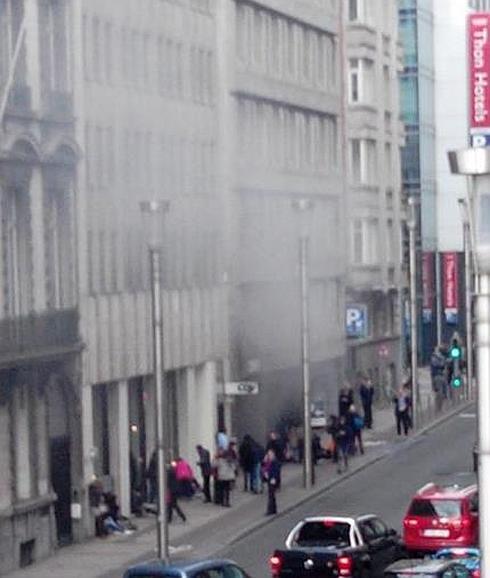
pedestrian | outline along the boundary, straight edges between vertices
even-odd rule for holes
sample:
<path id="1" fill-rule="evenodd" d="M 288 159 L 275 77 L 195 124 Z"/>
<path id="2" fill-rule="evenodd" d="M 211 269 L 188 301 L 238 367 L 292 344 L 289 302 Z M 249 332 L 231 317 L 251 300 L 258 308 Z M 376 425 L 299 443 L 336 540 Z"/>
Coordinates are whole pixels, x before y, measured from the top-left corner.
<path id="1" fill-rule="evenodd" d="M 280 475 L 281 464 L 277 458 L 273 449 L 269 449 L 264 459 L 263 470 L 263 476 L 268 488 L 268 497 L 266 515 L 275 515 L 277 512 L 277 507 L 276 494 L 278 482 Z"/>
<path id="2" fill-rule="evenodd" d="M 280 439 L 278 435 L 275 431 L 271 431 L 269 435 L 269 439 L 266 446 L 266 452 L 273 450 L 276 460 L 280 463 L 282 463 L 284 454 L 283 450 L 283 446 Z M 281 486 L 281 473 L 279 470 L 279 474 L 276 483 L 276 491 L 279 491 Z"/>
<path id="3" fill-rule="evenodd" d="M 338 448 L 336 442 L 336 438 L 338 426 L 338 419 L 336 415 L 331 414 L 328 419 L 326 429 L 327 433 L 330 434 L 330 439 L 329 446 L 330 456 L 334 463 L 338 463 L 339 459 Z"/>
<path id="4" fill-rule="evenodd" d="M 252 440 L 250 435 L 246 433 L 239 447 L 239 463 L 243 473 L 244 484 L 243 489 L 245 492 L 249 490 L 252 491 L 252 482 L 254 466 L 254 460 Z"/>
<path id="5" fill-rule="evenodd" d="M 252 491 L 255 493 L 262 493 L 263 490 L 262 485 L 262 479 L 261 470 L 262 462 L 265 456 L 265 451 L 263 447 L 256 440 L 252 439 L 253 466 L 252 481 Z"/>
<path id="6" fill-rule="evenodd" d="M 216 436 L 216 438 L 217 448 L 223 450 L 223 451 L 227 451 L 229 446 L 229 438 L 227 433 L 226 428 L 222 427 L 218 432 Z"/>
<path id="7" fill-rule="evenodd" d="M 199 486 L 195 478 L 194 473 L 189 463 L 183 457 L 178 457 L 174 464 L 176 480 L 177 480 L 177 495 L 188 498 L 192 498 L 196 490 Z"/>
<path id="8" fill-rule="evenodd" d="M 346 387 L 342 387 L 339 392 L 338 403 L 339 416 L 348 416 L 349 406 L 353 403 L 352 396 Z"/>
<path id="9" fill-rule="evenodd" d="M 338 453 L 337 472 L 342 474 L 342 463 L 344 467 L 344 471 L 348 469 L 348 456 L 352 435 L 351 427 L 350 429 L 346 415 L 339 416 L 338 424 L 335 431 L 335 441 Z"/>
<path id="10" fill-rule="evenodd" d="M 371 380 L 363 378 L 360 385 L 359 392 L 360 397 L 363 410 L 364 418 L 364 426 L 368 429 L 372 429 L 373 422 L 372 411 L 372 407 L 374 399 L 374 388 Z"/>
<path id="11" fill-rule="evenodd" d="M 210 455 L 210 452 L 201 445 L 199 443 L 196 448 L 198 455 L 198 460 L 197 464 L 201 470 L 201 474 L 203 481 L 203 486 L 204 503 L 211 503 L 210 483 L 210 479 L 212 471 Z"/>
<path id="12" fill-rule="evenodd" d="M 397 434 L 401 435 L 403 429 L 405 436 L 407 436 L 410 425 L 410 397 L 407 390 L 403 387 L 401 387 L 393 398 L 396 422 Z"/>
<path id="13" fill-rule="evenodd" d="M 358 413 L 354 404 L 351 404 L 349 411 L 349 415 L 350 425 L 352 432 L 352 445 L 353 453 L 356 453 L 357 450 L 356 445 L 357 441 L 358 448 L 361 454 L 364 454 L 363 442 L 362 437 L 362 430 L 364 426 L 364 420 L 362 416 Z"/>
<path id="14" fill-rule="evenodd" d="M 225 507 L 231 507 L 230 498 L 232 485 L 236 478 L 236 470 L 237 464 L 234 455 L 229 451 L 219 450 L 215 460 L 216 476 L 219 484 L 220 494 L 219 504 Z"/>
<path id="15" fill-rule="evenodd" d="M 167 471 L 167 485 L 166 504 L 167 522 L 172 523 L 173 513 L 174 510 L 184 523 L 187 519 L 178 502 L 178 483 L 176 475 L 176 467 L 171 464 Z"/>

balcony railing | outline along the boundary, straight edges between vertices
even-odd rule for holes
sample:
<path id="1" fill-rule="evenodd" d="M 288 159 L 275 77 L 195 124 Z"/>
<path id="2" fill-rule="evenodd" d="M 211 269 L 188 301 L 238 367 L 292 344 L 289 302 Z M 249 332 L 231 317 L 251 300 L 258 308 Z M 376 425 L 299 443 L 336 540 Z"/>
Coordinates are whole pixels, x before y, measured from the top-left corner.
<path id="1" fill-rule="evenodd" d="M 45 354 L 51 354 L 76 348 L 80 343 L 78 327 L 78 312 L 75 308 L 39 314 L 34 314 L 27 316 L 11 318 L 0 320 L 0 362 L 14 360 L 19 357 L 26 358 L 33 356 L 39 357 Z"/>

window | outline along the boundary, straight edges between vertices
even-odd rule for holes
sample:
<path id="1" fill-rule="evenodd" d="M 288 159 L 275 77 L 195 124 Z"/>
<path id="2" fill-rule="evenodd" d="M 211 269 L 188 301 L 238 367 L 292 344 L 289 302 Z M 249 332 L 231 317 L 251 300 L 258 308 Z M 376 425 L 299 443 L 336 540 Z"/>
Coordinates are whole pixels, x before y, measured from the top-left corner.
<path id="1" fill-rule="evenodd" d="M 349 0 L 348 15 L 349 21 L 356 21 L 360 20 L 361 14 L 362 4 L 362 0 Z"/>
<path id="2" fill-rule="evenodd" d="M 353 263 L 359 265 L 373 265 L 379 262 L 379 249 L 378 245 L 379 223 L 377 219 L 371 218 L 357 218 L 352 221 L 351 228 L 351 253 Z"/>
<path id="3" fill-rule="evenodd" d="M 373 139 L 350 139 L 350 181 L 354 184 L 374 185 L 376 182 L 377 162 L 376 143 Z"/>
<path id="4" fill-rule="evenodd" d="M 461 502 L 458 500 L 432 499 L 434 500 L 422 499 L 415 499 L 412 503 L 408 514 L 409 516 L 430 517 L 443 517 L 447 518 L 458 517 L 461 515 Z"/>
<path id="5" fill-rule="evenodd" d="M 368 59 L 361 59 L 353 58 L 349 60 L 349 73 L 348 81 L 349 101 L 351 104 L 362 103 L 369 104 L 373 102 L 374 98 L 374 62 Z"/>
<path id="6" fill-rule="evenodd" d="M 14 51 L 17 40 L 21 22 L 23 17 L 23 2 L 18 0 L 0 0 L 0 86 L 6 82 L 9 72 L 11 59 Z M 20 83 L 25 82 L 25 49 L 21 50 L 16 72 L 16 80 Z"/>
<path id="7" fill-rule="evenodd" d="M 347 546 L 350 544 L 350 524 L 343 522 L 316 521 L 314 522 L 305 522 L 299 530 L 294 542 L 301 547 L 311 547 L 320 546 L 325 547 L 331 545 L 338 547 Z"/>

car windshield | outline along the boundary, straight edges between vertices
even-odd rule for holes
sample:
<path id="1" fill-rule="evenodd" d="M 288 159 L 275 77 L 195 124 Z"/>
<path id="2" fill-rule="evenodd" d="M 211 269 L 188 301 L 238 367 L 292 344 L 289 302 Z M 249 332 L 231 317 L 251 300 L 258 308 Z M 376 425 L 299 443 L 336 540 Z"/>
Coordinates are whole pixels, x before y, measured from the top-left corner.
<path id="1" fill-rule="evenodd" d="M 341 522 L 316 521 L 312 522 L 307 522 L 302 526 L 297 535 L 295 541 L 300 546 L 333 546 L 342 547 L 347 546 L 351 543 L 349 538 L 350 530 L 350 524 Z"/>
<path id="2" fill-rule="evenodd" d="M 461 502 L 457 500 L 453 500 L 435 499 L 431 500 L 423 499 L 417 499 L 412 502 L 409 512 L 410 516 L 430 517 L 449 518 L 459 517 L 461 514 Z"/>

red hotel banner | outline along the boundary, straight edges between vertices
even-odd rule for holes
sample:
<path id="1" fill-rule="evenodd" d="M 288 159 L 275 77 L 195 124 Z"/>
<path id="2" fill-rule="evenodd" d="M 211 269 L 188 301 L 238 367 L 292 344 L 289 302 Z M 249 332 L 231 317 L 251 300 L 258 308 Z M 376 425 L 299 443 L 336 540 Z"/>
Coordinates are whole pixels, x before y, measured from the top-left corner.
<path id="1" fill-rule="evenodd" d="M 468 42 L 470 95 L 469 93 L 470 105 L 470 131 L 472 134 L 477 133 L 490 133 L 490 80 L 489 76 L 490 70 L 490 13 L 473 13 L 468 16 Z"/>
<path id="2" fill-rule="evenodd" d="M 456 324 L 458 321 L 458 268 L 457 253 L 442 253 L 442 278 L 443 284 L 444 310 L 447 324 Z"/>

